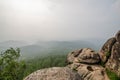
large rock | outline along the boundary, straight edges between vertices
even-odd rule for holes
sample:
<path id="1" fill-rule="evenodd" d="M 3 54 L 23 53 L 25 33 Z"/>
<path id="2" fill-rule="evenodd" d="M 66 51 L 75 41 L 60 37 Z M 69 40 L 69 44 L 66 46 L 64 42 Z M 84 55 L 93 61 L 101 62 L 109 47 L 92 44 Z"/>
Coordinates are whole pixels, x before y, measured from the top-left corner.
<path id="1" fill-rule="evenodd" d="M 120 77 L 120 43 L 118 42 L 116 42 L 113 46 L 112 48 L 111 55 L 106 64 L 105 65 L 106 68 L 114 72 Z"/>
<path id="2" fill-rule="evenodd" d="M 73 71 L 67 67 L 55 67 L 51 68 L 48 68 L 39 70 L 35 72 L 34 72 L 25 78 L 24 80 L 82 80 L 78 73 L 77 73 Z"/>
<path id="3" fill-rule="evenodd" d="M 78 63 L 75 63 L 68 65 L 68 67 L 78 72 L 79 75 L 85 80 L 109 80 L 109 79 L 106 73 L 104 68 L 102 66 L 96 65 L 91 65 Z"/>
<path id="4" fill-rule="evenodd" d="M 99 54 L 102 61 L 102 62 L 106 62 L 109 57 L 110 54 L 108 53 L 111 53 L 112 47 L 116 41 L 117 40 L 113 37 L 114 38 L 111 38 L 108 40 L 107 41 L 103 46 L 100 51 Z"/>
<path id="5" fill-rule="evenodd" d="M 89 48 L 84 48 L 82 49 L 76 50 L 68 54 L 67 58 L 67 62 L 70 63 L 77 63 L 75 62 L 79 63 L 83 63 L 94 64 L 99 62 L 100 60 L 98 53 L 97 53 L 93 50 Z"/>

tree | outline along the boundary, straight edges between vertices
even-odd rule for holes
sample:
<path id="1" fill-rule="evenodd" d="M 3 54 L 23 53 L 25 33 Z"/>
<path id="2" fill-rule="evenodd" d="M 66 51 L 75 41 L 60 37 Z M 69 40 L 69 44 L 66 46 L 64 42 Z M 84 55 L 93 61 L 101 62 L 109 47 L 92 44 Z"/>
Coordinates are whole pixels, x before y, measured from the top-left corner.
<path id="1" fill-rule="evenodd" d="M 12 48 L 8 49 L 4 52 L 0 54 L 0 80 L 22 80 L 24 69 L 25 71 L 26 66 L 25 62 L 20 60 L 19 58 L 20 56 L 20 49 L 19 48 L 15 49 Z"/>

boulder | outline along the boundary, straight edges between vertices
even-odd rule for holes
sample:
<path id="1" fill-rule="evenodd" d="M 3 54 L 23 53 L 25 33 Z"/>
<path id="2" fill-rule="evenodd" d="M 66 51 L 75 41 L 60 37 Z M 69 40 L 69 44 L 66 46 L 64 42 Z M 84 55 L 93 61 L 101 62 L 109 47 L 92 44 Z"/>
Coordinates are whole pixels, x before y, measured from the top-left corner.
<path id="1" fill-rule="evenodd" d="M 99 52 L 100 58 L 102 61 L 103 62 L 105 63 L 109 57 L 112 49 L 112 47 L 116 41 L 115 37 L 114 37 L 112 38 L 111 38 L 108 40 L 107 41 L 103 46 Z"/>
<path id="2" fill-rule="evenodd" d="M 69 65 L 68 66 L 68 67 L 78 72 L 79 75 L 85 80 L 110 80 L 107 75 L 104 68 L 102 66 L 98 65 L 91 65 L 78 63 L 74 63 Z"/>
<path id="3" fill-rule="evenodd" d="M 97 53 L 93 50 L 89 48 L 85 48 L 77 50 L 76 50 L 68 54 L 67 58 L 67 62 L 70 63 L 81 63 L 94 64 L 99 62 L 100 60 L 98 53 Z"/>
<path id="4" fill-rule="evenodd" d="M 34 72 L 27 76 L 24 80 L 82 80 L 78 73 L 77 73 L 74 71 L 73 71 L 67 67 L 55 67 L 51 68 L 48 68 L 39 70 Z"/>
<path id="5" fill-rule="evenodd" d="M 120 78 L 120 43 L 118 42 L 116 42 L 113 46 L 112 48 L 111 55 L 106 64 L 105 63 L 105 67 L 111 71 L 115 72 Z"/>

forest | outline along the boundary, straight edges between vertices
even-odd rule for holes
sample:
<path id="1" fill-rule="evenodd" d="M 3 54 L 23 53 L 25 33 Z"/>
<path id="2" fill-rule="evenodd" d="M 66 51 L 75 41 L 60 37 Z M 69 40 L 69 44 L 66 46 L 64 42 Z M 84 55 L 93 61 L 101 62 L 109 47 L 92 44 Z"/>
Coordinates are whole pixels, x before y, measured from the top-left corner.
<path id="1" fill-rule="evenodd" d="M 0 54 L 0 80 L 24 80 L 22 79 L 31 73 L 37 70 L 45 68 L 54 67 L 59 67 L 57 66 L 61 67 L 66 65 L 66 55 L 56 55 L 52 54 L 54 55 L 39 56 L 32 59 L 22 60 L 20 58 L 20 50 L 19 48 L 15 49 L 12 48 L 8 49 L 4 52 Z"/>

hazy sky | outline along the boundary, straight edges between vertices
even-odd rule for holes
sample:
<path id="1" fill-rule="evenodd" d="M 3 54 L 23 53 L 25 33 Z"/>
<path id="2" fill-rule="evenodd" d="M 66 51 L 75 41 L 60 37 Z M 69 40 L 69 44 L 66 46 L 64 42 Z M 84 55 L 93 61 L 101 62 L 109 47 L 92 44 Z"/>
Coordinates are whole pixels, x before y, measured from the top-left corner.
<path id="1" fill-rule="evenodd" d="M 112 36 L 119 30 L 120 30 L 120 0 L 0 0 L 0 41 L 11 40 L 27 40 L 31 41 L 42 40 L 77 40 L 89 38 L 108 38 Z"/>

